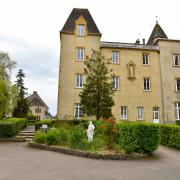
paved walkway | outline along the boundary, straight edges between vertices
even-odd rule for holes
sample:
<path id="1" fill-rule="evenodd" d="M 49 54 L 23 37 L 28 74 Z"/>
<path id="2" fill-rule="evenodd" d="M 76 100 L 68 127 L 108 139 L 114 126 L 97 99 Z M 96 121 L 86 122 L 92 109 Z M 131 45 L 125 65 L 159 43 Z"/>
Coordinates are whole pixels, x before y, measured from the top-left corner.
<path id="1" fill-rule="evenodd" d="M 180 151 L 169 149 L 164 147 L 160 147 L 156 152 L 154 157 L 147 160 L 129 161 L 96 160 L 78 157 L 47 151 L 42 150 L 34 149 L 27 147 L 27 143 L 0 143 L 0 180 L 180 180 Z"/>

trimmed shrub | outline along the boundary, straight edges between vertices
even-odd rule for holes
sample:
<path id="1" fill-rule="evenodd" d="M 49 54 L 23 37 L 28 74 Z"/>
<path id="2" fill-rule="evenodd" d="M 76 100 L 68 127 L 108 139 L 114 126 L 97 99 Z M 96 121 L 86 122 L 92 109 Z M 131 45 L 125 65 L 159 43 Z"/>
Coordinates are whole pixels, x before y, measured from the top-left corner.
<path id="1" fill-rule="evenodd" d="M 0 122 L 0 137 L 4 138 L 5 137 L 11 137 L 15 135 L 21 130 L 27 126 L 27 119 L 23 118 L 3 118 L 5 119 L 1 119 Z"/>
<path id="2" fill-rule="evenodd" d="M 35 134 L 34 138 L 33 139 L 34 142 L 42 144 L 46 143 L 46 139 L 47 135 L 46 133 L 41 131 L 37 131 Z"/>
<path id="3" fill-rule="evenodd" d="M 49 129 L 49 127 L 52 127 L 52 121 L 50 120 L 41 120 L 35 123 L 35 129 L 36 131 L 40 129 L 41 128 L 43 124 L 47 124 Z"/>
<path id="4" fill-rule="evenodd" d="M 166 146 L 171 147 L 178 149 L 180 149 L 180 126 L 178 125 L 161 125 L 160 129 L 161 139 L 161 144 L 162 144 Z"/>
<path id="5" fill-rule="evenodd" d="M 141 153 L 145 153 L 149 154 L 151 153 L 158 148 L 159 142 L 160 140 L 159 125 L 150 123 L 121 123 L 118 125 L 119 131 L 119 144 L 124 151 L 129 154 L 133 152 Z"/>

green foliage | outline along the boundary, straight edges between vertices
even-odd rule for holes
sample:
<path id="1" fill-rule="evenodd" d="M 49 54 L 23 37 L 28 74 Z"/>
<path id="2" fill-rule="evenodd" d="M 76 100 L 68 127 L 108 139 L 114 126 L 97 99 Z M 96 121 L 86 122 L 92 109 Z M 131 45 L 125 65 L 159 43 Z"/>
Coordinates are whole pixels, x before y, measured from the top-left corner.
<path id="1" fill-rule="evenodd" d="M 50 129 L 47 133 L 46 140 L 47 140 L 47 144 L 50 145 L 57 145 L 58 144 L 58 140 L 57 140 L 59 135 L 59 131 L 55 128 Z"/>
<path id="2" fill-rule="evenodd" d="M 72 128 L 70 143 L 70 147 L 76 149 L 86 150 L 87 148 L 87 139 L 84 131 L 82 127 L 80 126 L 76 126 Z"/>
<path id="3" fill-rule="evenodd" d="M 47 119 L 48 120 L 41 120 L 35 123 L 35 129 L 36 131 L 40 129 L 41 128 L 43 124 L 47 124 L 49 129 L 51 126 L 52 128 L 52 121 Z"/>
<path id="4" fill-rule="evenodd" d="M 28 122 L 28 124 L 33 124 L 39 121 L 39 120 L 36 115 L 32 114 L 28 114 L 27 116 Z"/>
<path id="5" fill-rule="evenodd" d="M 160 129 L 161 139 L 161 144 L 162 144 L 166 146 L 171 147 L 178 149 L 180 149 L 180 126 L 178 125 L 161 125 Z"/>
<path id="6" fill-rule="evenodd" d="M 83 90 L 80 94 L 82 108 L 84 113 L 88 115 L 95 115 L 98 121 L 101 117 L 106 118 L 112 116 L 111 109 L 111 108 L 114 104 L 114 102 L 112 96 L 114 92 L 112 88 L 112 83 L 110 82 L 112 77 L 113 76 L 108 74 L 112 71 L 111 70 L 109 71 L 107 66 L 109 63 L 107 59 L 99 52 L 94 50 L 92 51 L 92 55 L 89 59 L 89 57 L 86 58 L 85 63 L 86 69 L 85 67 L 86 80 L 86 84 L 84 84 L 84 86 Z"/>
<path id="7" fill-rule="evenodd" d="M 22 129 L 27 126 L 27 119 L 21 118 L 3 118 L 5 119 L 1 119 L 0 122 L 0 137 L 11 137 L 15 135 Z"/>
<path id="8" fill-rule="evenodd" d="M 69 129 L 65 126 L 66 127 L 62 127 L 58 129 L 59 134 L 58 132 L 57 143 L 58 145 L 67 146 L 69 144 L 71 136 L 71 132 L 70 129 Z"/>
<path id="9" fill-rule="evenodd" d="M 18 117 L 27 117 L 28 112 L 29 110 L 29 106 L 27 101 L 25 97 L 27 88 L 24 87 L 24 82 L 25 74 L 24 74 L 22 69 L 21 68 L 18 72 L 17 77 L 16 75 L 17 80 L 16 83 L 18 84 L 16 84 L 18 88 L 19 92 L 18 93 L 17 101 L 17 105 L 14 110 L 13 115 L 13 116 Z"/>
<path id="10" fill-rule="evenodd" d="M 4 80 L 9 81 L 10 77 L 10 73 L 13 68 L 15 68 L 16 64 L 16 62 L 11 60 L 11 59 L 8 53 L 7 53 L 0 51 L 0 80 Z"/>
<path id="11" fill-rule="evenodd" d="M 115 119 L 111 118 L 107 119 L 109 120 L 104 121 L 103 132 L 103 136 L 105 140 L 106 145 L 108 149 L 112 149 L 115 144 L 116 144 L 117 134 L 118 134 L 117 127 Z"/>
<path id="12" fill-rule="evenodd" d="M 5 116 L 6 113 L 8 112 L 9 104 L 10 95 L 9 90 L 9 82 L 4 80 L 0 80 L 0 117 Z"/>
<path id="13" fill-rule="evenodd" d="M 33 139 L 34 142 L 42 144 L 46 143 L 46 139 L 47 135 L 46 133 L 41 131 L 37 131 L 35 134 L 34 138 Z"/>
<path id="14" fill-rule="evenodd" d="M 180 125 L 180 120 L 176 120 L 176 125 Z"/>
<path id="15" fill-rule="evenodd" d="M 158 125 L 149 123 L 121 123 L 118 125 L 119 131 L 119 145 L 124 149 L 126 153 L 138 152 L 139 153 L 146 153 L 150 154 L 151 153 L 158 148 L 160 138 L 159 127 Z"/>

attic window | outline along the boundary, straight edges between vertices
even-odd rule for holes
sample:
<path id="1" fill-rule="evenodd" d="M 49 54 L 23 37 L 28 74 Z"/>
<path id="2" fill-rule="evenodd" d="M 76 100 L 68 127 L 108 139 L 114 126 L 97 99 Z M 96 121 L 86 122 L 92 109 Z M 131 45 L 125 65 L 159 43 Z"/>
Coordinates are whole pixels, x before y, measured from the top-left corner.
<path id="1" fill-rule="evenodd" d="M 80 37 L 85 36 L 85 25 L 77 25 L 77 36 L 82 36 Z"/>

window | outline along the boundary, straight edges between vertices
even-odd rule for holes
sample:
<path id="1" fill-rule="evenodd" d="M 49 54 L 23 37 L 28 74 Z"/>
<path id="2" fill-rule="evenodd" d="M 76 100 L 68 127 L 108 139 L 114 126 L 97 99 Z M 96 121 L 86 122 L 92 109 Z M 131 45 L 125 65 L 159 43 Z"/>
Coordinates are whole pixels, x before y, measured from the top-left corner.
<path id="1" fill-rule="evenodd" d="M 79 118 L 83 116 L 83 111 L 82 113 L 81 105 L 78 103 L 76 103 L 74 107 L 74 116 L 75 118 Z"/>
<path id="2" fill-rule="evenodd" d="M 176 79 L 176 91 L 180 91 L 180 79 Z"/>
<path id="3" fill-rule="evenodd" d="M 40 108 L 36 108 L 35 111 L 35 113 L 41 113 L 41 109 Z"/>
<path id="4" fill-rule="evenodd" d="M 112 53 L 112 63 L 118 63 L 119 61 L 119 52 L 115 51 L 113 52 Z"/>
<path id="5" fill-rule="evenodd" d="M 76 59 L 79 61 L 83 61 L 84 59 L 84 48 L 77 48 L 76 53 Z"/>
<path id="6" fill-rule="evenodd" d="M 123 119 L 128 119 L 128 107 L 126 106 L 122 106 L 121 109 L 121 114 L 120 118 Z"/>
<path id="7" fill-rule="evenodd" d="M 81 74 L 76 74 L 76 88 L 82 88 L 83 86 L 83 75 Z"/>
<path id="8" fill-rule="evenodd" d="M 137 107 L 137 120 L 143 120 L 144 118 L 144 107 Z"/>
<path id="9" fill-rule="evenodd" d="M 178 55 L 173 55 L 173 65 L 176 66 L 180 66 L 180 56 Z"/>
<path id="10" fill-rule="evenodd" d="M 175 105 L 175 116 L 176 120 L 180 120 L 180 102 L 176 102 Z"/>
<path id="11" fill-rule="evenodd" d="M 115 90 L 119 90 L 119 77 L 113 77 L 113 83 L 112 81 L 113 85 L 113 89 Z"/>
<path id="12" fill-rule="evenodd" d="M 77 25 L 77 36 L 82 36 L 80 37 L 85 36 L 85 25 Z"/>
<path id="13" fill-rule="evenodd" d="M 150 78 L 144 78 L 144 89 L 145 91 L 149 91 L 150 89 Z"/>
<path id="14" fill-rule="evenodd" d="M 159 121 L 159 107 L 153 107 L 153 119 L 155 123 L 158 123 Z"/>
<path id="15" fill-rule="evenodd" d="M 149 65 L 149 54 L 143 54 L 143 65 Z"/>

